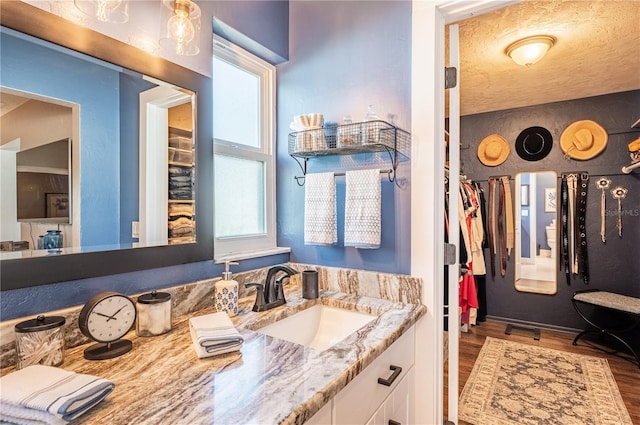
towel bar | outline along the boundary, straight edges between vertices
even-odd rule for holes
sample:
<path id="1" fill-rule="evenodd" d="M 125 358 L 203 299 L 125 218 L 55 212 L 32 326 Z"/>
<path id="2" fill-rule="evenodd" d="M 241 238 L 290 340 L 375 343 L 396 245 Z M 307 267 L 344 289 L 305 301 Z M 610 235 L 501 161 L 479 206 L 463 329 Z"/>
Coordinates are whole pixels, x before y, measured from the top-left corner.
<path id="1" fill-rule="evenodd" d="M 394 170 L 390 169 L 385 169 L 387 170 L 380 170 L 380 174 L 387 174 L 389 177 L 389 181 L 392 182 L 394 181 Z M 294 176 L 294 178 L 298 184 L 300 186 L 304 186 L 304 181 L 305 177 L 304 175 L 302 176 Z M 347 175 L 343 172 L 337 172 L 339 173 L 334 173 L 334 177 L 338 177 Z M 302 180 L 302 184 L 301 185 L 300 180 Z"/>

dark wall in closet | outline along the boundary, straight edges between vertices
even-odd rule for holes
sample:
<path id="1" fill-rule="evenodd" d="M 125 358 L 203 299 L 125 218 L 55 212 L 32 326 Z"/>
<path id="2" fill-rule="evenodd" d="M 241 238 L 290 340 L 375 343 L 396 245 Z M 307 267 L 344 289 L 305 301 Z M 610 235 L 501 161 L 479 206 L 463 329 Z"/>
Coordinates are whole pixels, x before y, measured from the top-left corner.
<path id="1" fill-rule="evenodd" d="M 633 91 L 501 111 L 465 116 L 461 120 L 461 164 L 463 172 L 470 179 L 479 181 L 488 197 L 487 178 L 494 175 L 511 175 L 514 179 L 517 172 L 554 171 L 558 173 L 573 171 L 586 171 L 590 175 L 587 216 L 588 246 L 591 281 L 587 286 L 576 278 L 568 286 L 563 271 L 558 272 L 558 291 L 554 296 L 517 292 L 514 286 L 514 263 L 510 260 L 505 278 L 487 276 L 487 307 L 489 316 L 577 329 L 583 327 L 583 322 L 577 315 L 570 301 L 574 291 L 593 287 L 640 298 L 640 264 L 638 253 L 640 246 L 640 169 L 628 175 L 621 173 L 621 167 L 630 163 L 627 144 L 640 136 L 640 129 L 631 129 L 631 125 L 640 118 L 640 90 Z M 609 135 L 607 147 L 599 156 L 587 161 L 567 160 L 560 147 L 560 135 L 571 122 L 584 119 L 596 121 L 608 131 Z M 515 152 L 515 140 L 521 131 L 532 126 L 543 126 L 551 132 L 555 143 L 548 157 L 536 162 L 524 161 Z M 600 239 L 600 190 L 596 188 L 595 181 L 603 175 L 612 180 L 612 187 L 622 186 L 630 190 L 622 203 L 623 237 L 618 238 L 616 231 L 617 202 L 607 193 L 606 216 L 607 243 L 603 244 Z M 477 159 L 477 147 L 481 140 L 492 133 L 500 134 L 510 143 L 511 153 L 504 163 L 496 167 L 486 167 Z M 489 256 L 485 250 L 488 271 Z"/>

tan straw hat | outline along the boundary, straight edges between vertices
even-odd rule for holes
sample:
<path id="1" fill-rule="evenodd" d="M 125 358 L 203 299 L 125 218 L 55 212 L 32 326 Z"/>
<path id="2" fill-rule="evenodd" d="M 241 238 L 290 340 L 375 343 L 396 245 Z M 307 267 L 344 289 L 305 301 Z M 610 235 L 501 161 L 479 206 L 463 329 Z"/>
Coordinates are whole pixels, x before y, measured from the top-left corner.
<path id="1" fill-rule="evenodd" d="M 569 157 L 580 160 L 588 160 L 595 157 L 605 149 L 608 139 L 608 135 L 605 129 L 596 122 L 589 120 L 581 120 L 570 124 L 563 132 L 560 139 L 560 145 L 563 152 Z"/>
<path id="2" fill-rule="evenodd" d="M 507 158 L 510 153 L 510 147 L 507 141 L 501 136 L 497 134 L 491 134 L 483 139 L 479 145 L 477 153 L 479 159 L 485 166 L 497 166 L 503 163 Z"/>

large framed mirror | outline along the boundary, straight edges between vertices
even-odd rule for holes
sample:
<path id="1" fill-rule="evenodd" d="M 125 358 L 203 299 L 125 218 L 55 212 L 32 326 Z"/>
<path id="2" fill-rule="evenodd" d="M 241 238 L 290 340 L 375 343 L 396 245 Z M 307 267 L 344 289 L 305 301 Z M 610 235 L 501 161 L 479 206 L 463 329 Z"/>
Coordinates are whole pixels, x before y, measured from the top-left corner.
<path id="1" fill-rule="evenodd" d="M 48 104 L 67 116 L 56 120 L 64 123 L 63 136 L 58 137 L 60 129 L 38 132 L 40 140 L 32 144 L 21 138 L 26 149 L 14 148 L 12 172 L 16 174 L 13 193 L 2 192 L 4 210 L 6 198 L 17 206 L 18 172 L 46 171 L 68 180 L 68 186 L 38 186 L 38 204 L 43 207 L 7 226 L 3 221 L 3 241 L 10 225 L 17 240 L 27 240 L 30 249 L 1 253 L 1 290 L 67 281 L 212 259 L 213 198 L 205 183 L 213 178 L 212 130 L 211 79 L 19 1 L 2 1 L 0 5 L 2 56 L 3 69 L 0 92 L 4 105 L 5 99 L 15 101 L 11 123 L 18 123 L 17 112 L 25 105 L 40 107 Z M 28 148 L 48 149 L 47 144 L 58 146 L 66 143 L 68 164 L 26 167 L 18 164 L 15 156 L 25 156 Z M 48 230 L 60 230 L 66 243 L 57 250 L 38 250 L 37 239 Z M 48 78 L 42 78 L 42 69 L 29 69 L 24 63 L 43 67 L 44 57 L 67 55 L 65 60 L 56 59 L 60 69 L 49 70 Z M 33 116 L 21 119 L 32 123 L 31 127 L 41 129 L 44 125 L 33 121 Z M 4 182 L 6 150 L 2 149 Z M 180 226 L 170 224 L 174 218 L 180 218 Z M 119 107 L 126 104 L 134 106 L 130 111 Z M 45 209 L 47 201 L 54 209 Z"/>
<path id="2" fill-rule="evenodd" d="M 557 174 L 552 171 L 540 172 L 520 173 L 516 175 L 515 220 L 516 241 L 515 246 L 515 287 L 518 291 L 551 295 L 557 293 L 557 228 L 556 196 Z"/>

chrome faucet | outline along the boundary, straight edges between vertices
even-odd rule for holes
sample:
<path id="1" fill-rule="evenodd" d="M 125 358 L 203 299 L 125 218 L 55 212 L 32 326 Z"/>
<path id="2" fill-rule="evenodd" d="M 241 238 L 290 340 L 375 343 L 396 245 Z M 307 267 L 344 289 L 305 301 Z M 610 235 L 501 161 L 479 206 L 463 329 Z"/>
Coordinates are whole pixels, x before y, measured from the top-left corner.
<path id="1" fill-rule="evenodd" d="M 284 264 L 280 264 L 272 267 L 268 270 L 266 280 L 264 285 L 259 283 L 249 283 L 245 284 L 245 288 L 256 287 L 256 300 L 252 310 L 258 312 L 268 310 L 275 307 L 286 304 L 284 293 L 284 280 L 299 272 L 292 268 Z M 276 277 L 280 272 L 284 272 L 285 274 L 277 278 Z"/>

